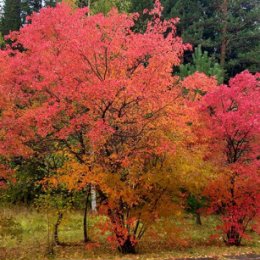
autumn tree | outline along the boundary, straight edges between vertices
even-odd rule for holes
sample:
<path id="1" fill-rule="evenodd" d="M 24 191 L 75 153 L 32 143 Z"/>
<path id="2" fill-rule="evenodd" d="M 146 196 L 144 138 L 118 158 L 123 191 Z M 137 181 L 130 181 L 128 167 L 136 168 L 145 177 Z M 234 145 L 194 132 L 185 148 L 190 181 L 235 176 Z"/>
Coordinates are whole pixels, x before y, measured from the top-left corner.
<path id="1" fill-rule="evenodd" d="M 165 22 L 160 19 L 162 8 L 158 0 L 155 7 L 150 13 L 153 19 L 147 26 L 145 33 L 138 33 L 131 31 L 137 15 L 118 14 L 114 9 L 106 16 L 100 14 L 86 17 L 87 9 L 72 9 L 64 4 L 53 8 L 41 9 L 40 14 L 33 14 L 30 24 L 9 36 L 13 43 L 12 47 L 1 52 L 1 62 L 8 70 L 1 92 L 9 105 L 1 107 L 1 154 L 9 155 L 32 156 L 38 143 L 44 147 L 47 141 L 57 142 L 59 149 L 64 149 L 73 156 L 80 181 L 77 186 L 95 184 L 100 197 L 100 208 L 110 219 L 114 233 L 114 239 L 122 253 L 135 253 L 135 246 L 146 230 L 145 221 L 152 220 L 158 216 L 161 207 L 172 208 L 161 199 L 171 196 L 168 188 L 175 188 L 172 168 L 162 165 L 171 165 L 168 155 L 174 151 L 172 143 L 167 138 L 168 125 L 181 124 L 183 129 L 187 125 L 179 116 L 182 112 L 183 102 L 180 88 L 176 78 L 172 76 L 172 66 L 179 66 L 184 50 L 190 46 L 183 44 L 181 38 L 175 36 L 175 18 Z M 23 51 L 15 50 L 18 45 L 23 47 Z"/>
<path id="2" fill-rule="evenodd" d="M 182 90 L 182 94 L 186 101 L 187 110 L 185 112 L 187 117 L 186 122 L 189 127 L 186 131 L 182 130 L 182 138 L 174 159 L 176 169 L 180 174 L 183 196 L 186 198 L 184 206 L 186 210 L 194 215 L 197 224 L 202 225 L 201 214 L 207 203 L 207 197 L 202 193 L 214 176 L 216 171 L 216 166 L 211 161 L 206 160 L 210 145 L 211 136 L 205 129 L 206 126 L 204 120 L 201 119 L 201 113 L 200 108 L 203 98 L 206 93 L 214 91 L 218 86 L 218 82 L 216 76 L 208 76 L 202 72 L 197 71 L 190 75 L 186 75 L 181 82 Z M 202 71 L 204 66 L 198 62 L 197 64 L 188 66 L 190 74 L 195 66 Z M 200 60 L 200 51 L 196 55 L 198 56 L 193 61 Z M 205 60 L 208 60 L 207 56 L 205 56 Z M 186 65 L 180 65 L 184 68 Z"/>
<path id="3" fill-rule="evenodd" d="M 211 212 L 221 212 L 223 225 L 220 227 L 224 234 L 224 240 L 229 245 L 240 245 L 242 239 L 245 235 L 246 230 L 248 226 L 253 219 L 259 216 L 259 164 L 257 156 L 259 155 L 259 91 L 258 74 L 252 75 L 248 71 L 244 71 L 229 81 L 229 86 L 223 85 L 207 94 L 205 98 L 205 111 L 207 116 L 208 124 L 207 129 L 211 132 L 208 132 L 212 137 L 211 143 L 212 159 L 219 167 L 220 174 L 209 186 L 206 193 L 211 197 Z"/>

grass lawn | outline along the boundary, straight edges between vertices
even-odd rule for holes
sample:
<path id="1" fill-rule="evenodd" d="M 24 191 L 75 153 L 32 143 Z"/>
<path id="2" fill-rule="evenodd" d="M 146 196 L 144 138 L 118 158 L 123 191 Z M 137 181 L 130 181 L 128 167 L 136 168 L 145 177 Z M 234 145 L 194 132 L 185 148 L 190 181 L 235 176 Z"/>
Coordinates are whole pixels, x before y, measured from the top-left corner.
<path id="1" fill-rule="evenodd" d="M 250 253 L 260 254 L 260 238 L 254 233 L 250 232 L 251 240 L 243 240 L 243 246 L 239 247 L 226 247 L 219 238 L 211 238 L 216 232 L 214 226 L 219 222 L 217 217 L 207 217 L 202 218 L 203 226 L 196 225 L 192 216 L 186 215 L 165 220 L 161 220 L 148 230 L 138 247 L 138 254 L 124 256 L 120 255 L 117 251 L 111 248 L 106 239 L 107 235 L 100 231 L 104 218 L 99 216 L 90 216 L 89 223 L 89 230 L 90 236 L 93 242 L 86 246 L 82 242 L 83 238 L 82 225 L 82 212 L 77 211 L 73 211 L 65 213 L 64 219 L 60 227 L 60 240 L 69 244 L 68 246 L 61 247 L 54 247 L 54 255 L 48 255 L 48 229 L 50 234 L 56 217 L 54 212 L 39 212 L 34 209 L 30 209 L 18 207 L 13 208 L 3 207 L 0 213 L 0 260 L 38 260 L 53 259 L 57 260 L 66 259 L 74 260 L 87 259 L 120 259 L 125 260 L 140 259 L 170 259 L 184 257 L 190 257 L 217 256 L 220 260 L 226 255 L 236 255 Z"/>

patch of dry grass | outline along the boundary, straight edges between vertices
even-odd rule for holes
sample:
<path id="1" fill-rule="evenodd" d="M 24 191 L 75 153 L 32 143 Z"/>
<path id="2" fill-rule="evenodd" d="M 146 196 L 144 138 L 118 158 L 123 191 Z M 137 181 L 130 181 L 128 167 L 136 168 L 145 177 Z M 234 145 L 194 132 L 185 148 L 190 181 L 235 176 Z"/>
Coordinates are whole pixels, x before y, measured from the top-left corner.
<path id="1" fill-rule="evenodd" d="M 48 230 L 50 235 L 52 227 L 56 217 L 54 212 L 39 212 L 34 209 L 20 208 L 22 207 L 8 208 L 1 209 L 0 216 L 0 260 L 45 260 L 50 259 L 61 260 L 65 259 L 76 260 L 86 259 L 119 260 L 170 259 L 185 257 L 217 256 L 220 260 L 225 255 L 235 255 L 249 253 L 256 253 L 260 254 L 260 244 L 259 237 L 254 233 L 252 233 L 252 239 L 248 241 L 244 241 L 244 245 L 240 247 L 227 247 L 218 239 L 210 239 L 211 235 L 215 233 L 214 227 L 218 222 L 218 217 L 211 217 L 203 218 L 203 226 L 196 225 L 193 218 L 187 215 L 169 219 L 160 220 L 151 228 L 148 231 L 138 246 L 138 255 L 121 256 L 117 251 L 111 249 L 104 236 L 101 236 L 96 224 L 102 224 L 103 218 L 96 216 L 91 216 L 89 222 L 89 227 L 90 235 L 95 242 L 87 246 L 82 243 L 83 238 L 82 229 L 82 212 L 76 211 L 67 212 L 60 228 L 60 240 L 67 243 L 74 243 L 70 246 L 54 248 L 54 255 L 47 255 L 48 251 Z M 52 238 L 49 237 L 49 244 Z"/>

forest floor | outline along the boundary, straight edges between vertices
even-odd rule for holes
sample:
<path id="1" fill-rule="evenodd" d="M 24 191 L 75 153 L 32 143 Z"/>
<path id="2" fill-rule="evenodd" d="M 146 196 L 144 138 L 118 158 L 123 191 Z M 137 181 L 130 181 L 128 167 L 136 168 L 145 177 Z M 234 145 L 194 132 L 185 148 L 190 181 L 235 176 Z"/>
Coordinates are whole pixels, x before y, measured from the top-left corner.
<path id="1" fill-rule="evenodd" d="M 203 217 L 201 226 L 195 224 L 194 218 L 190 215 L 182 215 L 168 219 L 163 219 L 150 228 L 139 244 L 138 249 L 138 254 L 134 255 L 121 255 L 116 250 L 111 248 L 106 239 L 109 233 L 101 231 L 105 221 L 104 217 L 91 215 L 89 219 L 89 234 L 92 242 L 87 245 L 81 242 L 83 238 L 82 231 L 82 212 L 78 211 L 70 211 L 65 213 L 64 219 L 60 227 L 60 241 L 65 242 L 68 246 L 62 246 L 50 247 L 52 238 L 51 237 L 52 228 L 56 218 L 56 213 L 51 211 L 38 211 L 32 208 L 31 209 L 20 207 L 2 207 L 0 213 L 0 260 L 45 260 L 49 259 L 58 260 L 154 260 L 192 259 L 203 260 L 209 259 L 228 260 L 260 260 L 260 238 L 253 231 L 248 234 L 251 238 L 250 240 L 244 240 L 242 247 L 229 247 L 225 246 L 220 238 L 215 236 L 216 232 L 215 227 L 219 222 L 218 217 Z"/>

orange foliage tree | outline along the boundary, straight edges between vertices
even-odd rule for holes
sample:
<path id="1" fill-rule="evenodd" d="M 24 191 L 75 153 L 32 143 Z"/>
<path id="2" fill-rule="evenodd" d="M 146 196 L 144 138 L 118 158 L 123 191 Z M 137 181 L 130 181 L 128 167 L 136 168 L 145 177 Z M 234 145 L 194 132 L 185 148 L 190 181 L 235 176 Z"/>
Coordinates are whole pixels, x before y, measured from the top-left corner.
<path id="1" fill-rule="evenodd" d="M 161 18 L 162 7 L 158 0 L 150 14 L 153 18 L 148 24 L 145 33 L 136 33 L 131 30 L 137 17 L 136 13 L 132 15 L 120 14 L 114 9 L 106 17 L 102 14 L 87 16 L 87 9 L 73 9 L 64 3 L 54 8 L 47 8 L 29 18 L 30 23 L 19 31 L 8 35 L 13 44 L 0 54 L 2 67 L 7 67 L 6 81 L 1 85 L 1 96 L 5 97 L 8 106 L 1 105 L 1 141 L 0 154 L 5 155 L 31 156 L 36 152 L 45 152 L 44 147 L 53 142 L 68 153 L 71 157 L 69 169 L 70 177 L 66 176 L 68 185 L 76 178 L 74 185 L 80 187 L 92 184 L 97 187 L 100 199 L 100 207 L 111 220 L 115 240 L 121 252 L 135 252 L 135 246 L 146 230 L 145 223 L 151 221 L 163 212 L 161 207 L 170 209 L 172 192 L 176 186 L 170 158 L 174 151 L 174 143 L 168 133 L 189 127 L 186 123 L 187 115 L 183 116 L 186 106 L 182 94 L 182 89 L 176 78 L 172 76 L 172 67 L 179 65 L 184 51 L 190 46 L 183 44 L 181 38 L 176 36 L 175 18 L 164 22 Z"/>

